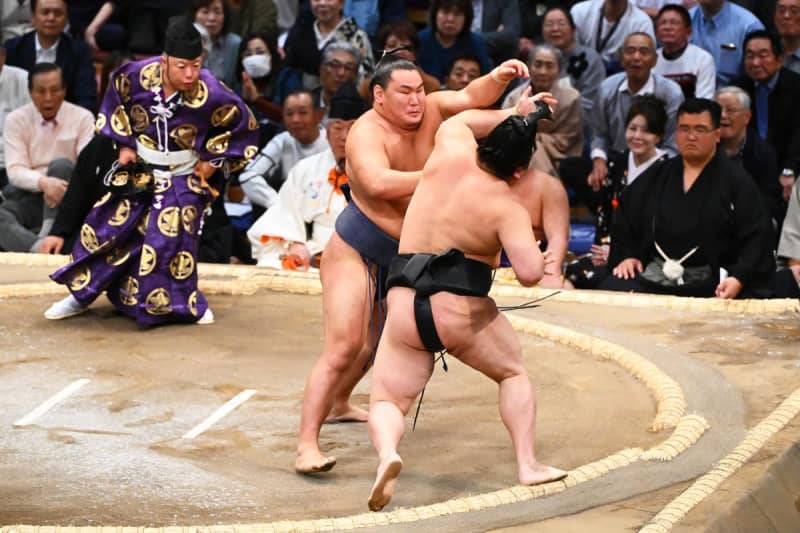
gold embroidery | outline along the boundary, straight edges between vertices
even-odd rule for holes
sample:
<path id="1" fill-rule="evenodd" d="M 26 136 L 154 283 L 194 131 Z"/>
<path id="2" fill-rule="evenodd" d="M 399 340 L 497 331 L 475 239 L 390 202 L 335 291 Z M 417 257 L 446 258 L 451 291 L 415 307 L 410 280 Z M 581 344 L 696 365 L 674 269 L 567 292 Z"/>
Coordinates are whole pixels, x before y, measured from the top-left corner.
<path id="1" fill-rule="evenodd" d="M 138 301 L 137 297 L 139 293 L 139 283 L 132 275 L 125 278 L 120 286 L 119 292 L 119 296 L 122 303 L 127 306 L 131 306 L 136 305 Z"/>
<path id="2" fill-rule="evenodd" d="M 132 134 L 129 118 L 125 111 L 124 107 L 120 104 L 114 111 L 111 117 L 111 127 L 114 132 L 115 133 L 122 136 L 128 136 Z"/>
<path id="3" fill-rule="evenodd" d="M 106 203 L 111 197 L 111 194 L 112 193 L 108 192 L 98 200 L 94 205 L 94 207 L 98 207 Z"/>
<path id="4" fill-rule="evenodd" d="M 146 91 L 150 91 L 154 88 L 159 88 L 162 83 L 161 68 L 160 61 L 155 62 L 147 65 L 141 69 L 139 76 L 139 81 L 141 85 Z"/>
<path id="5" fill-rule="evenodd" d="M 146 276 L 153 272 L 157 263 L 157 254 L 154 248 L 149 245 L 143 244 L 141 252 L 139 270 L 139 276 Z"/>
<path id="6" fill-rule="evenodd" d="M 219 155 L 223 154 L 227 151 L 230 139 L 232 135 L 231 131 L 226 131 L 226 132 L 215 136 L 208 140 L 206 144 L 206 149 L 210 152 L 214 154 Z"/>
<path id="7" fill-rule="evenodd" d="M 121 170 L 112 174 L 111 185 L 118 187 L 122 187 L 128 183 L 129 175 L 128 171 Z"/>
<path id="8" fill-rule="evenodd" d="M 227 104 L 222 106 L 221 106 L 214 111 L 211 116 L 211 124 L 215 127 L 225 127 L 238 122 L 240 115 L 240 109 L 234 104 Z"/>
<path id="9" fill-rule="evenodd" d="M 259 126 L 257 121 L 252 111 L 249 107 L 246 106 L 248 113 L 248 129 L 252 131 L 259 129 Z"/>
<path id="10" fill-rule="evenodd" d="M 137 139 L 141 144 L 147 148 L 154 150 L 158 150 L 158 146 L 157 142 L 145 134 L 140 134 Z"/>
<path id="11" fill-rule="evenodd" d="M 186 184 L 189 189 L 197 194 L 202 194 L 203 190 L 201 181 L 199 177 L 193 174 L 187 176 L 187 180 Z"/>
<path id="12" fill-rule="evenodd" d="M 190 295 L 188 299 L 188 304 L 190 312 L 194 316 L 198 316 L 198 309 L 197 305 L 198 299 L 198 291 L 193 291 Z"/>
<path id="13" fill-rule="evenodd" d="M 179 234 L 180 222 L 180 212 L 178 207 L 169 207 L 162 210 L 159 214 L 157 224 L 158 222 L 158 227 L 162 234 L 168 237 L 175 237 Z"/>
<path id="14" fill-rule="evenodd" d="M 99 241 L 95 231 L 92 227 L 84 223 L 81 228 L 80 233 L 80 238 L 82 246 L 91 254 L 100 249 Z"/>
<path id="15" fill-rule="evenodd" d="M 169 261 L 169 271 L 176 280 L 184 280 L 191 276 L 194 270 L 194 257 L 188 252 L 184 251 L 180 251 Z"/>
<path id="16" fill-rule="evenodd" d="M 150 122 L 150 119 L 148 114 L 144 107 L 138 104 L 134 104 L 131 108 L 130 116 L 133 121 L 132 130 L 139 133 L 147 129 Z"/>
<path id="17" fill-rule="evenodd" d="M 95 123 L 95 132 L 98 133 L 102 130 L 105 125 L 106 125 L 107 119 L 106 115 L 102 113 L 98 113 Z"/>
<path id="18" fill-rule="evenodd" d="M 194 229 L 196 220 L 198 215 L 197 210 L 194 206 L 186 206 L 181 209 L 181 218 L 183 227 L 186 232 L 190 234 L 194 234 L 195 233 Z"/>
<path id="19" fill-rule="evenodd" d="M 180 148 L 190 150 L 194 148 L 197 135 L 197 127 L 189 124 L 183 124 L 176 127 L 171 131 L 170 136 Z"/>
<path id="20" fill-rule="evenodd" d="M 209 94 L 208 88 L 205 82 L 199 79 L 195 86 L 192 90 L 183 93 L 183 102 L 187 107 L 195 109 L 202 107 L 207 102 Z"/>
<path id="21" fill-rule="evenodd" d="M 148 206 L 146 213 L 142 218 L 138 226 L 137 225 L 137 229 L 141 235 L 145 235 L 148 227 L 151 210 Z"/>
<path id="22" fill-rule="evenodd" d="M 172 312 L 170 295 L 166 289 L 162 288 L 157 288 L 149 293 L 146 298 L 146 309 L 147 313 L 157 316 L 167 314 Z"/>
<path id="23" fill-rule="evenodd" d="M 120 97 L 123 102 L 127 102 L 130 100 L 131 84 L 130 79 L 123 73 L 121 73 L 115 78 L 114 83 L 115 87 L 120 96 Z"/>
<path id="24" fill-rule="evenodd" d="M 124 199 L 117 207 L 115 214 L 109 219 L 108 224 L 112 226 L 120 226 L 124 224 L 129 218 L 131 213 L 130 202 L 128 199 Z"/>
<path id="25" fill-rule="evenodd" d="M 245 159 L 252 159 L 258 152 L 258 147 L 253 145 L 249 145 L 244 149 L 243 154 Z"/>
<path id="26" fill-rule="evenodd" d="M 106 256 L 106 262 L 110 265 L 114 266 L 118 266 L 124 263 L 129 259 L 130 255 L 130 250 L 125 249 L 115 248 Z"/>
<path id="27" fill-rule="evenodd" d="M 76 291 L 81 290 L 89 284 L 91 280 L 91 271 L 88 265 L 83 267 L 83 269 L 76 271 L 69 282 L 69 286 L 71 290 Z"/>

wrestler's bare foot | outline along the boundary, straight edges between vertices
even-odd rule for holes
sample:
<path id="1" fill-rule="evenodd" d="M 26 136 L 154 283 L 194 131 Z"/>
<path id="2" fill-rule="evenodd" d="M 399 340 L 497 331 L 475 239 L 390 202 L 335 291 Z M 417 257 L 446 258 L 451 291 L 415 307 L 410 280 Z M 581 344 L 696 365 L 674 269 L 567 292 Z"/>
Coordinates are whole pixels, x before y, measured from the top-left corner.
<path id="1" fill-rule="evenodd" d="M 361 408 L 354 406 L 351 404 L 346 404 L 343 408 L 339 409 L 335 405 L 324 422 L 325 424 L 342 423 L 360 423 L 367 422 L 368 416 L 368 412 Z"/>
<path id="2" fill-rule="evenodd" d="M 318 450 L 310 450 L 302 452 L 298 451 L 294 469 L 297 473 L 306 475 L 330 471 L 336 465 L 336 458 L 332 456 L 326 457 Z"/>
<path id="3" fill-rule="evenodd" d="M 398 454 L 394 454 L 382 460 L 379 464 L 375 481 L 370 494 L 368 505 L 371 511 L 379 511 L 385 507 L 390 501 L 394 491 L 394 486 L 397 478 L 402 468 L 402 460 Z"/>
<path id="4" fill-rule="evenodd" d="M 521 485 L 537 485 L 562 480 L 569 474 L 565 471 L 536 462 L 532 467 L 525 466 L 519 468 L 519 480 Z"/>

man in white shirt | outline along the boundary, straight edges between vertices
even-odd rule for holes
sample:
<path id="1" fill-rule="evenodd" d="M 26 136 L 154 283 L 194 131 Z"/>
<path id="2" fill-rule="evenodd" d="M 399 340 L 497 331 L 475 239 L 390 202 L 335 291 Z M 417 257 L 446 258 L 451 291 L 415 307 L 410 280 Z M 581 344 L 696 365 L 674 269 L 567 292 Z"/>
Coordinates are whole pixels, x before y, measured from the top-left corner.
<path id="1" fill-rule="evenodd" d="M 240 185 L 252 204 L 257 207 L 257 216 L 276 202 L 279 190 L 287 178 L 290 170 L 300 160 L 328 149 L 329 144 L 321 126 L 322 112 L 309 91 L 299 90 L 289 94 L 283 104 L 283 117 L 287 130 L 272 138 L 259 153 L 247 166 L 239 178 Z"/>
<path id="2" fill-rule="evenodd" d="M 24 70 L 13 66 L 5 65 L 5 48 L 0 44 L 0 136 L 2 135 L 4 123 L 8 114 L 12 111 L 21 107 L 30 102 L 30 96 L 27 89 L 27 85 L 28 73 Z M 0 143 L 0 192 L 8 183 L 5 167 L 4 147 L 4 143 Z"/>
<path id="3" fill-rule="evenodd" d="M 619 51 L 628 35 L 637 32 L 647 33 L 655 40 L 652 21 L 649 16 L 631 2 L 627 0 L 586 0 L 573 5 L 570 11 L 577 27 L 576 36 L 577 43 L 594 48 L 602 57 L 606 67 L 606 74 L 610 75 L 622 71 L 622 66 Z"/>
<path id="4" fill-rule="evenodd" d="M 346 200 L 341 187 L 348 182 L 345 172 L 345 141 L 351 125 L 365 111 L 365 104 L 352 83 L 345 83 L 332 99 L 329 119 L 326 125 L 326 132 L 330 148 L 299 161 L 292 169 L 275 202 L 253 225 L 248 232 L 254 257 L 260 266 L 281 269 L 305 269 L 319 265 L 319 256 L 333 233 L 336 218 L 346 205 Z"/>
<path id="5" fill-rule="evenodd" d="M 39 63 L 31 70 L 28 85 L 32 102 L 7 115 L 3 133 L 8 179 L 13 186 L 0 208 L 0 247 L 8 251 L 36 251 L 38 238 L 47 235 L 67 187 L 67 183 L 78 154 L 94 134 L 94 117 L 87 110 L 64 101 L 66 93 L 60 67 L 51 63 Z"/>
<path id="6" fill-rule="evenodd" d="M 691 18 L 687 8 L 677 4 L 667 4 L 659 11 L 655 21 L 657 39 L 662 46 L 658 52 L 657 62 L 653 72 L 673 80 L 680 85 L 685 98 L 713 98 L 716 85 L 716 69 L 713 57 L 708 52 L 689 42 L 692 33 Z"/>

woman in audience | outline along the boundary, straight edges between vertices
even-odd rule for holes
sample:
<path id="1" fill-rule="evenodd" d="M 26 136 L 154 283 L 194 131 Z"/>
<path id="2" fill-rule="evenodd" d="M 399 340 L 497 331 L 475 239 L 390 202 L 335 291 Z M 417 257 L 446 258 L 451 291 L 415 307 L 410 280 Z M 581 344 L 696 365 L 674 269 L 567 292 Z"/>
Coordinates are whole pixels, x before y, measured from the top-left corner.
<path id="1" fill-rule="evenodd" d="M 222 81 L 230 87 L 234 87 L 236 83 L 236 70 L 238 61 L 241 36 L 228 31 L 229 15 L 229 8 L 226 0 L 192 0 L 190 11 L 191 19 L 205 28 L 210 39 L 210 48 L 204 62 L 205 66 L 213 73 L 216 78 Z"/>
<path id="2" fill-rule="evenodd" d="M 487 44 L 483 36 L 470 30 L 474 14 L 471 0 L 432 0 L 429 13 L 429 26 L 419 32 L 420 46 L 418 57 L 424 71 L 434 76 L 442 83 L 456 57 L 467 54 L 477 57 L 481 65 L 481 75 L 487 74 L 491 68 Z"/>
<path id="3" fill-rule="evenodd" d="M 583 147 L 582 115 L 580 94 L 575 89 L 557 83 L 564 61 L 564 56 L 558 48 L 545 43 L 533 47 L 530 52 L 528 62 L 530 73 L 530 85 L 533 94 L 550 91 L 559 103 L 557 112 L 552 120 L 543 120 L 539 122 L 536 138 L 536 148 L 531 163 L 531 167 L 551 175 L 558 176 L 558 164 L 566 157 L 576 157 L 581 154 Z M 529 86 L 525 83 L 510 92 L 503 102 L 503 108 L 513 107 Z"/>
<path id="4" fill-rule="evenodd" d="M 276 128 L 282 121 L 282 110 L 281 106 L 273 102 L 275 83 L 281 64 L 275 39 L 262 32 L 248 34 L 242 41 L 239 51 L 240 61 L 236 68 L 241 89 L 240 93 L 244 101 L 253 109 L 260 123 L 266 127 L 266 135 L 271 136 Z M 262 146 L 267 140 L 262 139 Z"/>

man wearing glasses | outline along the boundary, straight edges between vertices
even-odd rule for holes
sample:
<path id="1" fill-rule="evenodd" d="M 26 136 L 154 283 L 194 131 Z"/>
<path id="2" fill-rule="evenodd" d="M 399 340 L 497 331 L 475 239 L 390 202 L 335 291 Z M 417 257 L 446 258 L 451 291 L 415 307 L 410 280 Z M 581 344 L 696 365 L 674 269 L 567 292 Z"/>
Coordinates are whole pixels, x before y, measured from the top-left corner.
<path id="1" fill-rule="evenodd" d="M 355 46 L 345 41 L 333 41 L 324 48 L 319 71 L 321 86 L 312 91 L 319 108 L 323 110 L 323 122 L 327 119 L 332 97 L 345 82 L 358 83 L 358 76 L 361 54 Z"/>
<path id="2" fill-rule="evenodd" d="M 609 265 L 613 272 L 600 284 L 599 289 L 723 298 L 768 296 L 770 280 L 775 268 L 772 250 L 774 236 L 764 203 L 753 180 L 717 147 L 720 140 L 721 107 L 718 103 L 705 99 L 689 99 L 679 107 L 676 135 L 679 156 L 653 165 L 628 188 L 622 196 L 614 219 Z"/>

